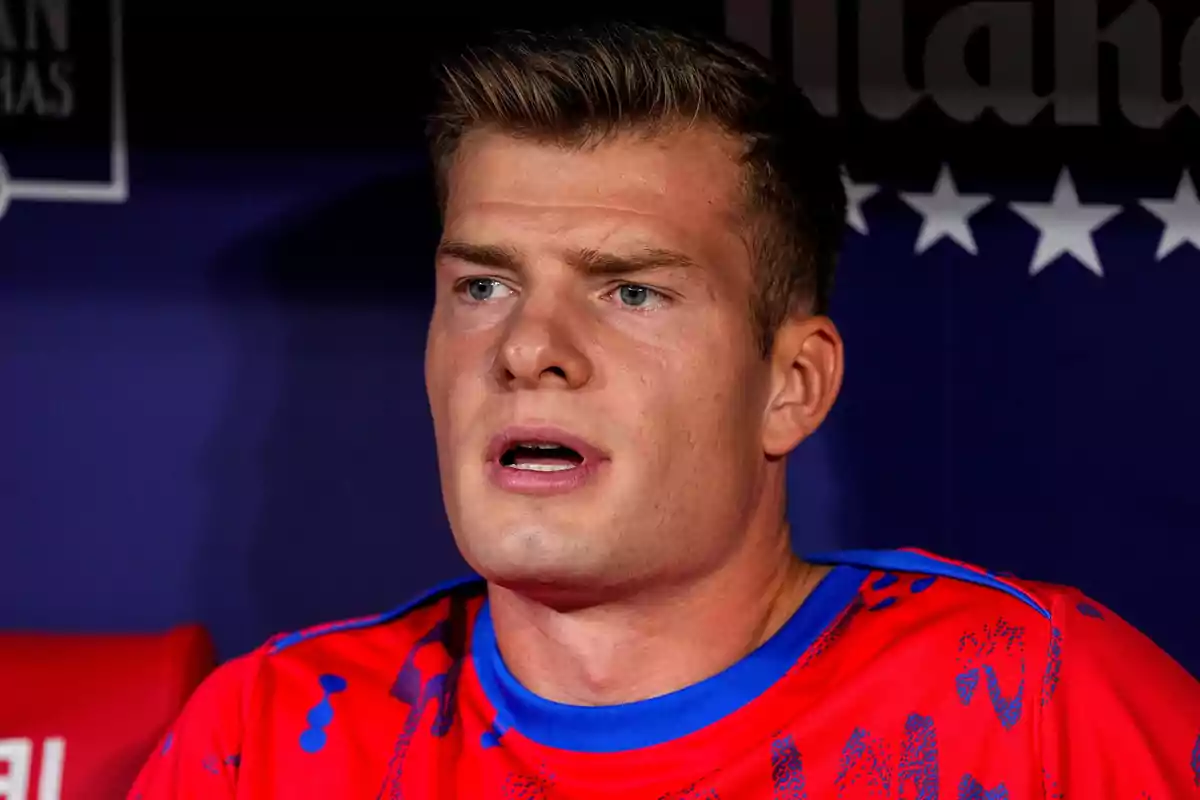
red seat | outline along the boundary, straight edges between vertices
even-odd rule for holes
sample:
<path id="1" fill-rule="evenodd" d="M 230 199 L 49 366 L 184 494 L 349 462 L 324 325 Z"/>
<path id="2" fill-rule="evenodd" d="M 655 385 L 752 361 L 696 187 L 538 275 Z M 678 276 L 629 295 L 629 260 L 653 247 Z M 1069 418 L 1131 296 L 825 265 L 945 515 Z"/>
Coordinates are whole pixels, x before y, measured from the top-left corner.
<path id="1" fill-rule="evenodd" d="M 212 640 L 200 626 L 185 626 L 157 635 L 77 635 L 0 633 L 0 800 L 124 800 L 138 772 L 192 693 L 216 664 Z"/>

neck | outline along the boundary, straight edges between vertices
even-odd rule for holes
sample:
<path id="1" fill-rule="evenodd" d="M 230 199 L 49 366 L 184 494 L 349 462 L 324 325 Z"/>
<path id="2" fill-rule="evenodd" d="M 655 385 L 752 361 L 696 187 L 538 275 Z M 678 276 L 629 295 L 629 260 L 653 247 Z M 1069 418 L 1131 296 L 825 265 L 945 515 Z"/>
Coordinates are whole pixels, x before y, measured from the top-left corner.
<path id="1" fill-rule="evenodd" d="M 548 700 L 578 706 L 617 705 L 664 695 L 708 679 L 743 658 L 776 633 L 798 608 L 827 570 L 804 563 L 792 552 L 787 524 L 780 524 L 772 534 L 750 543 L 730 564 L 683 586 L 562 610 L 494 584 L 489 587 L 489 602 L 497 643 L 509 671 L 526 689 Z"/>

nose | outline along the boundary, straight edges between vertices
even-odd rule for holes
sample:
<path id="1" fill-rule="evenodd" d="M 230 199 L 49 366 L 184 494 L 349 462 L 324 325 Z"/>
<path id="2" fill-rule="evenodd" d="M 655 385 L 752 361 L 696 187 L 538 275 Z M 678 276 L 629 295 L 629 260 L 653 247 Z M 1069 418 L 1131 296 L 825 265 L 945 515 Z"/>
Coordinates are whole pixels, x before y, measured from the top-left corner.
<path id="1" fill-rule="evenodd" d="M 584 314 L 563 298 L 545 292 L 536 296 L 530 291 L 522 300 L 510 319 L 497 353 L 496 368 L 498 380 L 508 389 L 560 388 L 577 389 L 586 385 L 592 378 L 593 366 L 580 344 L 586 334 Z"/>

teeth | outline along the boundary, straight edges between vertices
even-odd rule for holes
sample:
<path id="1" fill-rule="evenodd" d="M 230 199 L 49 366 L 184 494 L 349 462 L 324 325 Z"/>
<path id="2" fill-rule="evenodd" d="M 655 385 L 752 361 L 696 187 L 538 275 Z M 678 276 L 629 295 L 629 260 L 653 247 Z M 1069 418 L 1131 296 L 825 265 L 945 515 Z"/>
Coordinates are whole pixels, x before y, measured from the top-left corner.
<path id="1" fill-rule="evenodd" d="M 545 450 L 559 449 L 560 445 L 549 443 L 523 443 L 518 446 L 525 448 Z"/>
<path id="2" fill-rule="evenodd" d="M 574 469 L 576 465 L 570 464 L 557 464 L 553 465 L 547 464 L 514 464 L 508 468 L 520 470 L 532 471 L 553 472 Z"/>

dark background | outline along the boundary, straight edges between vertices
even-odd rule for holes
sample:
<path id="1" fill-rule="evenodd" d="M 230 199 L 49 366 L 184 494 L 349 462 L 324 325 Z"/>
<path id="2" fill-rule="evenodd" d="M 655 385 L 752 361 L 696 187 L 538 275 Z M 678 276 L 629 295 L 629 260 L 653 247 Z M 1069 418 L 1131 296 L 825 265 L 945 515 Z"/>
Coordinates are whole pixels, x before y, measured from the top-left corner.
<path id="1" fill-rule="evenodd" d="M 483 3 L 384 10 L 384 3 L 130 2 L 125 27 L 131 175 L 130 201 L 119 205 L 14 201 L 0 227 L 0 627 L 71 630 L 155 629 L 196 618 L 210 625 L 225 656 L 245 651 L 273 632 L 388 608 L 438 580 L 463 572 L 442 515 L 421 367 L 436 227 L 420 136 L 429 60 L 435 52 L 492 25 L 545 25 L 589 16 L 585 4 Z M 855 105 L 854 4 L 847 4 L 840 137 L 851 176 L 885 187 L 863 206 L 869 234 L 848 233 L 833 315 L 848 341 L 849 370 L 843 398 L 828 425 L 794 457 L 792 513 L 799 548 L 919 546 L 1044 580 L 1076 584 L 1144 629 L 1195 672 L 1200 671 L 1200 613 L 1195 595 L 1200 519 L 1196 297 L 1200 297 L 1200 252 L 1187 245 L 1161 261 L 1154 258 L 1162 226 L 1137 200 L 1172 197 L 1184 166 L 1195 164 L 1196 119 L 1187 111 L 1162 131 L 1137 130 L 1115 112 L 1114 59 L 1103 59 L 1104 126 L 1058 129 L 1046 117 L 1020 128 L 989 118 L 960 125 L 927 104 L 900 122 L 871 121 Z M 14 177 L 104 177 L 107 163 L 104 21 L 75 16 L 74 46 L 87 92 L 76 118 L 65 123 L 0 118 L 0 148 Z M 1094 236 L 1106 273 L 1099 278 L 1067 258 L 1031 278 L 1028 267 L 1039 232 L 1007 210 L 1008 201 L 1046 201 L 1066 164 L 1084 201 L 1121 204 L 1126 211 Z M 912 249 L 922 220 L 896 193 L 930 190 L 942 163 L 950 163 L 960 188 L 999 200 L 973 220 L 978 257 L 947 241 L 918 256 Z M 721 30 L 725 11 L 719 2 L 681 4 L 606 2 L 600 13 Z M 949 3 L 908 3 L 912 52 Z M 1039 4 L 1038 85 L 1052 88 L 1045 4 Z M 1179 25 L 1174 48 L 1196 12 L 1161 3 Z M 792 9 L 774 3 L 776 31 L 790 29 Z M 787 35 L 775 34 L 775 57 L 789 60 Z M 1106 20 L 1129 4 L 1099 3 Z M 920 61 L 912 55 L 909 76 L 920 85 Z"/>

